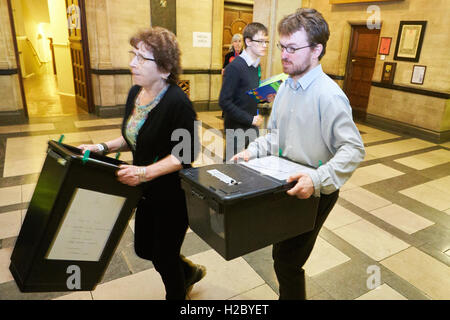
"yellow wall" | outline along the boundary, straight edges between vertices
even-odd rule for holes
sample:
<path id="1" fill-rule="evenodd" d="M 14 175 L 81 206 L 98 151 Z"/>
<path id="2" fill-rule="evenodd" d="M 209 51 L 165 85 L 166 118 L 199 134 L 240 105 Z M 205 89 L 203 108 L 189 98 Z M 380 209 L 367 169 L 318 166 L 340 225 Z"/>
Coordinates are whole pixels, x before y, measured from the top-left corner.
<path id="1" fill-rule="evenodd" d="M 184 69 L 205 69 L 207 70 L 211 68 L 211 47 L 207 48 L 203 47 L 193 47 L 193 32 L 203 32 L 212 34 L 212 15 L 213 1 L 209 0 L 203 0 L 189 1 L 177 0 L 177 36 L 182 54 L 182 64 Z"/>
<path id="2" fill-rule="evenodd" d="M 209 103 L 209 101 L 217 101 L 220 93 L 221 83 L 221 74 L 208 74 L 209 70 L 220 70 L 222 67 L 222 55 L 223 11 L 224 5 L 222 0 L 205 0 L 195 1 L 177 0 L 177 38 L 179 42 L 182 53 L 182 66 L 184 70 L 205 70 L 205 74 L 185 74 L 181 75 L 180 79 L 190 81 L 190 96 L 191 100 Z M 211 34 L 211 43 L 210 47 L 194 47 L 194 32 L 201 32 Z"/>
<path id="3" fill-rule="evenodd" d="M 47 0 L 26 1 L 27 0 L 12 0 L 11 2 L 13 9 L 17 36 L 26 36 L 29 41 L 30 42 L 23 46 L 24 50 L 28 50 L 32 51 L 34 49 L 37 54 L 37 58 L 39 62 L 43 63 L 51 61 L 51 52 L 49 46 L 49 42 L 47 38 L 51 34 L 49 22 L 50 23 Z"/>
<path id="4" fill-rule="evenodd" d="M 380 37 L 392 37 L 392 43 L 390 53 L 383 62 L 378 54 L 372 81 L 380 82 L 382 68 L 384 61 L 397 62 L 397 68 L 393 84 L 397 85 L 446 93 L 450 92 L 450 61 L 448 53 L 450 49 L 450 38 L 447 31 L 450 25 L 447 15 L 450 10 L 450 0 L 405 0 L 400 2 L 384 3 L 374 3 L 381 9 L 381 24 Z M 415 127 L 438 132 L 449 130 L 448 105 L 445 100 L 396 90 L 372 87 L 368 107 L 368 114 L 387 119 L 401 122 Z M 322 61 L 324 71 L 328 73 L 341 76 L 345 75 L 346 64 L 351 30 L 350 23 L 365 23 L 372 13 L 367 11 L 369 4 L 330 5 L 328 1 L 316 0 L 305 0 L 303 6 L 313 7 L 322 13 L 329 24 L 331 33 L 327 48 L 327 52 Z M 419 63 L 398 61 L 393 59 L 400 20 L 424 20 L 428 21 Z M 427 66 L 424 84 L 420 85 L 411 84 L 410 80 L 414 63 Z"/>
<path id="5" fill-rule="evenodd" d="M 68 36 L 68 29 L 65 1 L 63 0 L 48 0 L 48 4 L 50 17 L 51 33 L 52 33 L 56 67 L 57 73 L 58 88 L 59 94 L 75 96 L 72 64 Z"/>

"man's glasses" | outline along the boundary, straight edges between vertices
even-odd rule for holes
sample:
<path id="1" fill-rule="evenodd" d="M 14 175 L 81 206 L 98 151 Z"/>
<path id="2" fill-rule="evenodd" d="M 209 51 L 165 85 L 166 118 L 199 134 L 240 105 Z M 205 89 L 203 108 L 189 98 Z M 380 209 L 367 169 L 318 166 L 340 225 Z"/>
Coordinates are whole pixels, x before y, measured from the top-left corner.
<path id="1" fill-rule="evenodd" d="M 270 42 L 269 41 L 261 40 L 257 40 L 251 39 L 252 43 L 253 42 L 259 43 L 257 44 L 261 46 L 264 44 L 267 46 L 268 46 Z"/>
<path id="2" fill-rule="evenodd" d="M 310 45 L 297 48 L 290 47 L 286 47 L 279 43 L 277 43 L 277 47 L 278 47 L 280 51 L 286 50 L 289 54 L 295 53 L 296 51 L 304 48 L 316 46 L 314 45 Z"/>
<path id="3" fill-rule="evenodd" d="M 141 64 L 145 63 L 147 61 L 155 61 L 155 59 L 153 58 L 147 58 L 138 53 L 136 53 L 133 51 L 129 51 L 130 59 L 130 61 L 134 59 L 135 58 L 137 58 L 138 63 Z"/>

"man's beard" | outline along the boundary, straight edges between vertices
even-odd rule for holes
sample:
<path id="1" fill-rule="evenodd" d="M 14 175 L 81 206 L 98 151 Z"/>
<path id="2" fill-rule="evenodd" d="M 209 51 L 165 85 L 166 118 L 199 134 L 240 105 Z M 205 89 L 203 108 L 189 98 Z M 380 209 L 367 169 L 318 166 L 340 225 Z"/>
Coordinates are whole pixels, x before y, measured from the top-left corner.
<path id="1" fill-rule="evenodd" d="M 312 65 L 309 63 L 304 63 L 304 64 L 297 66 L 293 69 L 288 72 L 289 76 L 293 77 L 302 75 L 306 73 L 310 67 Z M 290 66 L 287 67 L 291 67 L 293 66 L 292 62 Z M 281 60 L 283 61 L 290 62 L 287 60 Z M 284 65 L 283 68 L 284 69 Z M 286 70 L 282 70 L 284 71 Z"/>

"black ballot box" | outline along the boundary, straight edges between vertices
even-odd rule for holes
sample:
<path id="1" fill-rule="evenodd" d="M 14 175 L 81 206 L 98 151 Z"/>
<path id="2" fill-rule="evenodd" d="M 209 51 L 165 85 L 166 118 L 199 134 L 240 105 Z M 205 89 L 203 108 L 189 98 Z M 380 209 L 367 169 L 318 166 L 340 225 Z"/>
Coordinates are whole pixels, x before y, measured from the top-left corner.
<path id="1" fill-rule="evenodd" d="M 84 291 L 93 290 L 101 280 L 103 275 L 128 223 L 128 221 L 142 194 L 141 188 L 124 185 L 117 180 L 116 172 L 122 161 L 92 153 L 87 157 L 82 155 L 80 149 L 49 140 L 46 158 L 13 251 L 11 258 L 10 270 L 21 292 L 46 292 L 79 290 Z"/>
<path id="2" fill-rule="evenodd" d="M 229 260 L 309 231 L 314 228 L 319 199 L 313 196 L 305 200 L 290 196 L 285 192 L 296 183 L 287 184 L 286 180 L 280 180 L 264 174 L 254 169 L 241 164 L 215 164 L 202 167 L 185 169 L 180 172 L 182 187 L 185 191 L 190 228 L 223 257 Z"/>

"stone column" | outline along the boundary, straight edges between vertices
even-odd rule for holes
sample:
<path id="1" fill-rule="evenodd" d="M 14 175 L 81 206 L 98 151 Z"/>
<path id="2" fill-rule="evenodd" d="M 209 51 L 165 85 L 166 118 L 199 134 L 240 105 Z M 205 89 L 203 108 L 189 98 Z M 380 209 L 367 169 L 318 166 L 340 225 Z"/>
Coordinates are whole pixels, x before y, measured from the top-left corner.
<path id="1" fill-rule="evenodd" d="M 86 11 L 89 43 L 90 59 L 92 71 L 92 79 L 96 112 L 99 116 L 122 116 L 127 95 L 132 83 L 128 64 L 129 38 L 139 30 L 150 27 L 150 1 L 135 0 L 123 1 L 89 0 L 86 4 Z"/>

